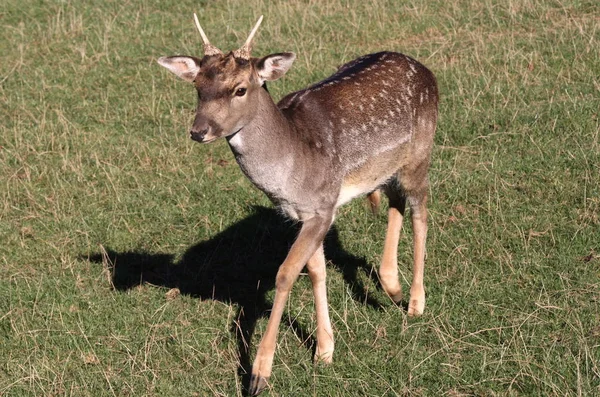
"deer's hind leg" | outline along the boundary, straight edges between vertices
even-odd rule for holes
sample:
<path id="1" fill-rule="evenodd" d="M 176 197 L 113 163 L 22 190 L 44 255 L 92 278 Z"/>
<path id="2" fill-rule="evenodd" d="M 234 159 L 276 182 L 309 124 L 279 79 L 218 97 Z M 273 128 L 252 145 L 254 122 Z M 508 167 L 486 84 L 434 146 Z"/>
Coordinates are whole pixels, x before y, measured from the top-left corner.
<path id="1" fill-rule="evenodd" d="M 402 290 L 398 278 L 397 249 L 405 211 L 406 199 L 400 187 L 396 181 L 392 181 L 385 187 L 384 192 L 389 197 L 388 223 L 385 241 L 383 256 L 379 271 L 379 275 L 382 286 L 385 291 L 396 304 L 402 300 Z"/>
<path id="2" fill-rule="evenodd" d="M 417 189 L 409 184 L 410 190 L 406 190 L 400 182 L 400 173 L 396 179 L 389 183 L 384 190 L 389 199 L 388 224 L 382 261 L 379 273 L 382 285 L 387 294 L 397 303 L 402 299 L 401 286 L 398 279 L 397 252 L 399 238 L 404 216 L 406 201 L 408 201 L 411 209 L 411 217 L 413 228 L 413 277 L 410 292 L 410 298 L 408 306 L 408 314 L 412 316 L 423 314 L 425 304 L 425 294 L 423 281 L 426 237 L 427 231 L 427 210 L 426 206 L 428 185 L 427 178 L 422 179 Z"/>
<path id="3" fill-rule="evenodd" d="M 411 194 L 408 198 L 409 204 L 411 208 L 411 217 L 413 228 L 413 244 L 414 248 L 413 252 L 414 256 L 413 263 L 413 278 L 410 293 L 410 299 L 408 307 L 408 314 L 412 316 L 420 315 L 423 313 L 425 305 L 425 294 L 423 281 L 426 239 L 427 233 L 427 209 L 426 205 L 427 199 L 427 188 L 419 192 L 421 193 Z"/>

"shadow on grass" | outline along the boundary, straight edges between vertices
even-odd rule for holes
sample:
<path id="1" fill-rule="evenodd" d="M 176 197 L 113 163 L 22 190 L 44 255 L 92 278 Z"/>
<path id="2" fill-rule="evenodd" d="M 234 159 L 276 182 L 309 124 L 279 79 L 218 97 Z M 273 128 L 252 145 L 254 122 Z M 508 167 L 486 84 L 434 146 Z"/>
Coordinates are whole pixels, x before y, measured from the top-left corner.
<path id="1" fill-rule="evenodd" d="M 84 257 L 92 262 L 101 263 L 108 260 L 115 289 L 123 291 L 145 283 L 171 288 L 179 288 L 181 293 L 204 299 L 211 299 L 237 305 L 238 313 L 231 327 L 237 339 L 240 366 L 238 371 L 246 390 L 250 379 L 251 361 L 248 349 L 258 320 L 268 314 L 272 304 L 266 300 L 266 294 L 273 289 L 276 273 L 294 240 L 299 228 L 277 214 L 275 210 L 262 207 L 254 207 L 254 214 L 233 225 L 209 240 L 200 242 L 188 248 L 180 260 L 175 263 L 173 254 L 157 254 L 141 252 L 116 252 L 109 249 L 105 252 L 93 253 Z M 381 305 L 366 293 L 363 285 L 356 275 L 360 269 L 370 275 L 371 269 L 364 259 L 351 255 L 343 250 L 335 226 L 330 231 L 325 241 L 325 254 L 330 263 L 342 273 L 345 280 L 351 286 L 355 299 L 379 309 Z M 288 324 L 308 348 L 315 349 L 314 338 L 297 322 L 288 320 Z"/>

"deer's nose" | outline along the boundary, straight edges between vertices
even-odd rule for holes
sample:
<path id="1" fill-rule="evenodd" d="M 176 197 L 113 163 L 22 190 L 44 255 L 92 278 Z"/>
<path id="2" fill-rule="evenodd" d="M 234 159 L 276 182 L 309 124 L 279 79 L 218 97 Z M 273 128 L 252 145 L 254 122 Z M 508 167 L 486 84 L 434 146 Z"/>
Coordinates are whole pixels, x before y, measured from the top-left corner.
<path id="1" fill-rule="evenodd" d="M 190 132 L 190 138 L 198 142 L 203 142 L 204 138 L 208 132 L 208 128 L 207 128 L 200 131 L 195 131 L 193 128 Z"/>

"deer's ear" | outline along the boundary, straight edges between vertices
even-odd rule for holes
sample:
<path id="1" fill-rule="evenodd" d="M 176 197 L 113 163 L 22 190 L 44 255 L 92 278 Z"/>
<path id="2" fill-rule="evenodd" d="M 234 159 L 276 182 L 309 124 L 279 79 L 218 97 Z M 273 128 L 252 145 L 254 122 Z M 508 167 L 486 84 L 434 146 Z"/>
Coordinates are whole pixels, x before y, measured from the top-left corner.
<path id="1" fill-rule="evenodd" d="M 260 80 L 261 85 L 266 81 L 276 80 L 283 76 L 291 67 L 296 57 L 295 53 L 281 53 L 269 55 L 258 60 L 256 64 L 256 70 L 261 81 Z"/>
<path id="2" fill-rule="evenodd" d="M 189 82 L 193 82 L 198 73 L 200 69 L 200 60 L 196 58 L 187 56 L 170 56 L 168 57 L 160 57 L 157 61 L 160 65 L 164 67 L 182 79 Z"/>

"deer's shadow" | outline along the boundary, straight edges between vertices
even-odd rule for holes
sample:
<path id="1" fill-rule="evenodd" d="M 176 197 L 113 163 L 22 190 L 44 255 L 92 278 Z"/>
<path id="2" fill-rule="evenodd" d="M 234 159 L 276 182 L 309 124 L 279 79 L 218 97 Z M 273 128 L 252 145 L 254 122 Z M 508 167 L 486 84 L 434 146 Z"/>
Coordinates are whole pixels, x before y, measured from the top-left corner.
<path id="1" fill-rule="evenodd" d="M 178 288 L 183 293 L 203 299 L 211 299 L 238 306 L 238 312 L 230 330 L 236 335 L 240 365 L 238 370 L 245 388 L 248 384 L 251 365 L 248 349 L 258 320 L 268 314 L 272 304 L 266 298 L 266 294 L 273 289 L 276 274 L 300 228 L 279 216 L 275 210 L 263 207 L 254 207 L 254 213 L 208 240 L 190 246 L 177 262 L 174 254 L 157 254 L 133 251 L 119 252 L 107 249 L 102 252 L 88 254 L 84 258 L 95 263 L 108 262 L 115 290 L 123 291 L 145 283 L 171 288 Z M 378 282 L 366 260 L 347 253 L 341 245 L 337 231 L 334 225 L 325 239 L 325 256 L 341 273 L 353 291 L 355 299 L 377 308 L 382 307 L 375 299 L 369 296 L 357 275 L 359 271 L 364 271 Z M 308 348 L 316 349 L 314 338 L 300 325 L 292 321 L 287 321 Z"/>

